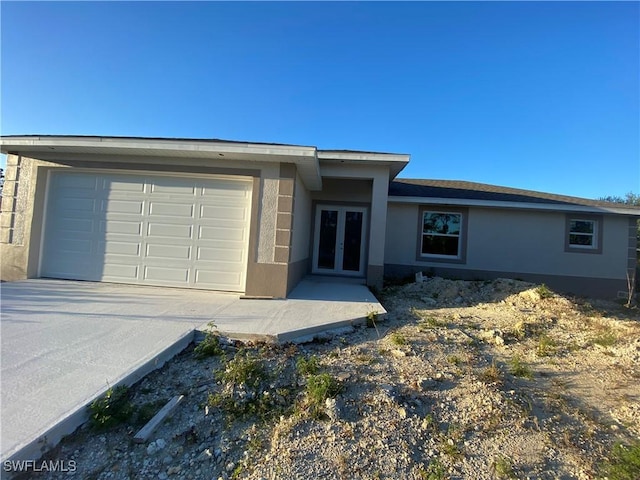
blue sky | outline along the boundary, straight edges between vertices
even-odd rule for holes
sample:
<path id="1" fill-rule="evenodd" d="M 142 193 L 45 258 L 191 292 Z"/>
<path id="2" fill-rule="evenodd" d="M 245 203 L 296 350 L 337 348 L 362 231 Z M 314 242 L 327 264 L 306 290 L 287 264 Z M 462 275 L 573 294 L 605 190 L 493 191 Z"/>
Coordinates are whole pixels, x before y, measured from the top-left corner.
<path id="1" fill-rule="evenodd" d="M 640 4 L 636 2 L 420 2 L 398 3 L 376 2 L 221 2 L 1 2 L 1 134 L 68 134 L 206 138 L 313 145 L 323 149 L 347 149 L 407 153 L 413 156 L 402 177 L 466 180 L 594 198 L 640 191 Z"/>

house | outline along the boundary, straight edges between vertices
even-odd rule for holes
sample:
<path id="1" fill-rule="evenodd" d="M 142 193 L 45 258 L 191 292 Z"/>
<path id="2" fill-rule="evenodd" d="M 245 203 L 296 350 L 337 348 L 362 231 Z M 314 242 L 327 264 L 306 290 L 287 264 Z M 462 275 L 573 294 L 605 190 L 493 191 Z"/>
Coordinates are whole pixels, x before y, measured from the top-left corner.
<path id="1" fill-rule="evenodd" d="M 3 280 L 43 277 L 230 291 L 249 297 L 285 297 L 304 276 L 311 274 L 349 277 L 379 288 L 385 277 L 402 277 L 418 271 L 469 279 L 511 277 L 540 282 L 573 293 L 611 297 L 627 291 L 627 276 L 636 266 L 636 221 L 640 216 L 640 209 L 577 198 L 464 182 L 396 179 L 409 160 L 409 155 L 342 150 L 322 150 L 309 146 L 189 139 L 74 136 L 5 136 L 0 138 L 0 150 L 8 155 L 0 227 Z"/>

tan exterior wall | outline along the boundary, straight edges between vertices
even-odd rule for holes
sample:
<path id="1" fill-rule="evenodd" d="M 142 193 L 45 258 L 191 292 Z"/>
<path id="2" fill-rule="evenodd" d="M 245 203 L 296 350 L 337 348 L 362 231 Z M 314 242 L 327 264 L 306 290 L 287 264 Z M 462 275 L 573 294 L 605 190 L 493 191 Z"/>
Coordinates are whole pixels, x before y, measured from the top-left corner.
<path id="1" fill-rule="evenodd" d="M 6 177 L 2 200 L 2 211 L 0 215 L 0 278 L 4 281 L 14 281 L 37 276 L 43 220 L 43 210 L 47 177 L 46 170 L 57 165 L 52 163 L 14 155 L 8 155 Z"/>
<path id="2" fill-rule="evenodd" d="M 366 281 L 367 285 L 381 289 L 383 282 L 387 205 L 389 178 L 389 168 L 384 166 L 353 165 L 332 163 L 321 164 L 321 174 L 324 179 L 328 179 L 330 189 L 332 179 L 351 180 L 355 190 L 352 192 L 344 188 L 337 189 L 335 193 L 328 197 L 330 190 L 323 189 L 323 193 L 313 193 L 312 198 L 316 201 L 326 201 L 330 200 L 339 201 L 344 204 L 353 203 L 369 203 L 369 229 L 368 233 Z M 365 191 L 370 187 L 370 195 Z M 348 181 L 342 185 L 349 185 Z M 365 189 L 364 185 L 371 185 Z"/>
<path id="3" fill-rule="evenodd" d="M 626 273 L 629 263 L 629 220 L 624 216 L 605 215 L 601 216 L 603 224 L 602 254 L 568 252 L 565 250 L 566 214 L 562 212 L 548 212 L 468 207 L 468 218 L 466 259 L 464 263 L 440 261 L 436 262 L 418 259 L 419 239 L 419 205 L 391 203 L 388 210 L 388 221 L 386 235 L 385 263 L 393 270 L 402 265 L 412 267 L 414 271 L 450 268 L 459 274 L 465 270 L 479 276 L 483 272 L 513 274 L 531 274 L 535 276 L 549 276 L 576 277 L 584 279 L 626 280 Z"/>
<path id="4" fill-rule="evenodd" d="M 105 158 L 103 162 L 83 161 L 64 162 L 68 165 L 13 155 L 8 155 L 5 188 L 0 216 L 0 240 L 1 280 L 10 281 L 37 277 L 46 197 L 47 172 L 52 169 L 75 167 L 95 171 L 102 169 L 126 171 L 138 171 L 216 174 L 224 173 L 254 176 L 251 236 L 246 290 L 248 295 L 286 296 L 288 285 L 289 243 L 278 229 L 283 217 L 291 216 L 293 201 L 293 177 L 281 179 L 280 164 L 233 161 L 217 161 L 214 168 L 199 160 L 180 159 L 180 165 L 174 165 L 170 159 L 157 159 L 157 163 L 139 162 L 135 159 Z"/>
<path id="5" fill-rule="evenodd" d="M 291 253 L 291 262 L 308 261 L 310 253 L 311 231 L 312 203 L 310 192 L 306 188 L 298 175 L 296 175 L 295 184 L 295 193 L 293 211 L 293 223 Z"/>

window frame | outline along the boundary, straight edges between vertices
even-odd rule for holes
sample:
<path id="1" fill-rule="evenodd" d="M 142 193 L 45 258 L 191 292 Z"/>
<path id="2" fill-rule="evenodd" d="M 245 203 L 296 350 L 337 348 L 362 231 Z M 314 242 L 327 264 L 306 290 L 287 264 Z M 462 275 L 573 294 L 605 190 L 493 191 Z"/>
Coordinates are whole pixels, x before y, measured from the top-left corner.
<path id="1" fill-rule="evenodd" d="M 574 253 L 601 254 L 603 245 L 603 217 L 595 215 L 571 214 L 566 214 L 565 227 L 565 252 Z M 593 234 L 571 232 L 571 223 L 575 221 L 593 222 Z M 593 241 L 592 245 L 584 245 L 572 244 L 570 240 L 571 235 L 577 235 L 586 236 L 591 235 Z"/>
<path id="2" fill-rule="evenodd" d="M 468 214 L 468 208 L 456 208 L 442 207 L 438 205 L 421 205 L 419 209 L 417 235 L 416 256 L 416 260 L 422 262 L 456 263 L 461 264 L 466 263 Z M 453 214 L 460 215 L 460 232 L 458 236 L 458 254 L 454 256 L 435 254 L 422 253 L 423 239 L 424 218 L 426 213 L 432 213 Z"/>

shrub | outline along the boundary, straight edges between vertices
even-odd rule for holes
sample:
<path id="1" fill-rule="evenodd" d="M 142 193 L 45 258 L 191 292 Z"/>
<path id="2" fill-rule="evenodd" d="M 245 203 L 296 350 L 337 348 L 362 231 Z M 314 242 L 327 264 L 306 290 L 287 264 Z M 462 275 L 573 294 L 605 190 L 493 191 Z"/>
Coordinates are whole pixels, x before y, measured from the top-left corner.
<path id="1" fill-rule="evenodd" d="M 129 420 L 135 409 L 129 399 L 129 389 L 125 386 L 119 386 L 115 388 L 109 388 L 103 397 L 93 401 L 88 408 L 89 412 L 89 421 L 91 426 L 96 429 L 101 430 L 109 428 Z"/>
<path id="2" fill-rule="evenodd" d="M 631 445 L 625 445 L 617 443 L 613 446 L 610 460 L 605 463 L 601 470 L 608 480 L 636 480 L 640 478 L 640 441 L 637 441 Z"/>
<path id="3" fill-rule="evenodd" d="M 399 332 L 393 332 L 390 336 L 390 340 L 392 344 L 399 346 L 402 346 L 407 344 L 407 340 L 405 336 L 401 333 Z"/>
<path id="4" fill-rule="evenodd" d="M 549 356 L 555 353 L 556 342 L 547 335 L 545 334 L 541 334 L 538 340 L 538 344 L 536 350 L 536 354 L 541 357 L 544 356 Z"/>
<path id="5" fill-rule="evenodd" d="M 510 367 L 510 373 L 515 376 L 530 379 L 533 377 L 533 373 L 529 366 L 521 360 L 519 356 L 515 355 L 509 363 Z"/>
<path id="6" fill-rule="evenodd" d="M 539 295 L 541 299 L 551 298 L 554 294 L 553 293 L 545 284 L 542 284 L 536 288 L 536 291 L 538 295 Z"/>
<path id="7" fill-rule="evenodd" d="M 498 366 L 493 361 L 491 365 L 483 370 L 480 375 L 480 380 L 485 383 L 502 383 L 502 373 Z"/>
<path id="8" fill-rule="evenodd" d="M 342 386 L 339 381 L 327 373 L 321 373 L 323 374 L 313 375 L 308 378 L 306 389 L 306 401 L 304 405 L 312 418 L 319 419 L 324 417 L 324 407 L 325 401 L 329 398 L 335 398 L 342 390 Z"/>
<path id="9" fill-rule="evenodd" d="M 297 360 L 296 365 L 296 370 L 298 374 L 304 376 L 313 375 L 317 373 L 319 369 L 319 363 L 317 357 L 312 356 L 307 359 L 301 357 Z"/>
<path id="10" fill-rule="evenodd" d="M 209 323 L 209 330 L 206 332 L 204 340 L 197 345 L 194 350 L 195 357 L 200 359 L 213 356 L 219 356 L 224 355 L 224 351 L 221 347 L 218 333 L 214 331 L 215 325 Z"/>
<path id="11" fill-rule="evenodd" d="M 256 388 L 261 382 L 267 378 L 267 373 L 261 361 L 255 356 L 243 350 L 239 350 L 233 358 L 226 363 L 225 369 L 217 372 L 216 376 L 218 380 L 229 384 L 246 386 L 250 388 Z"/>

